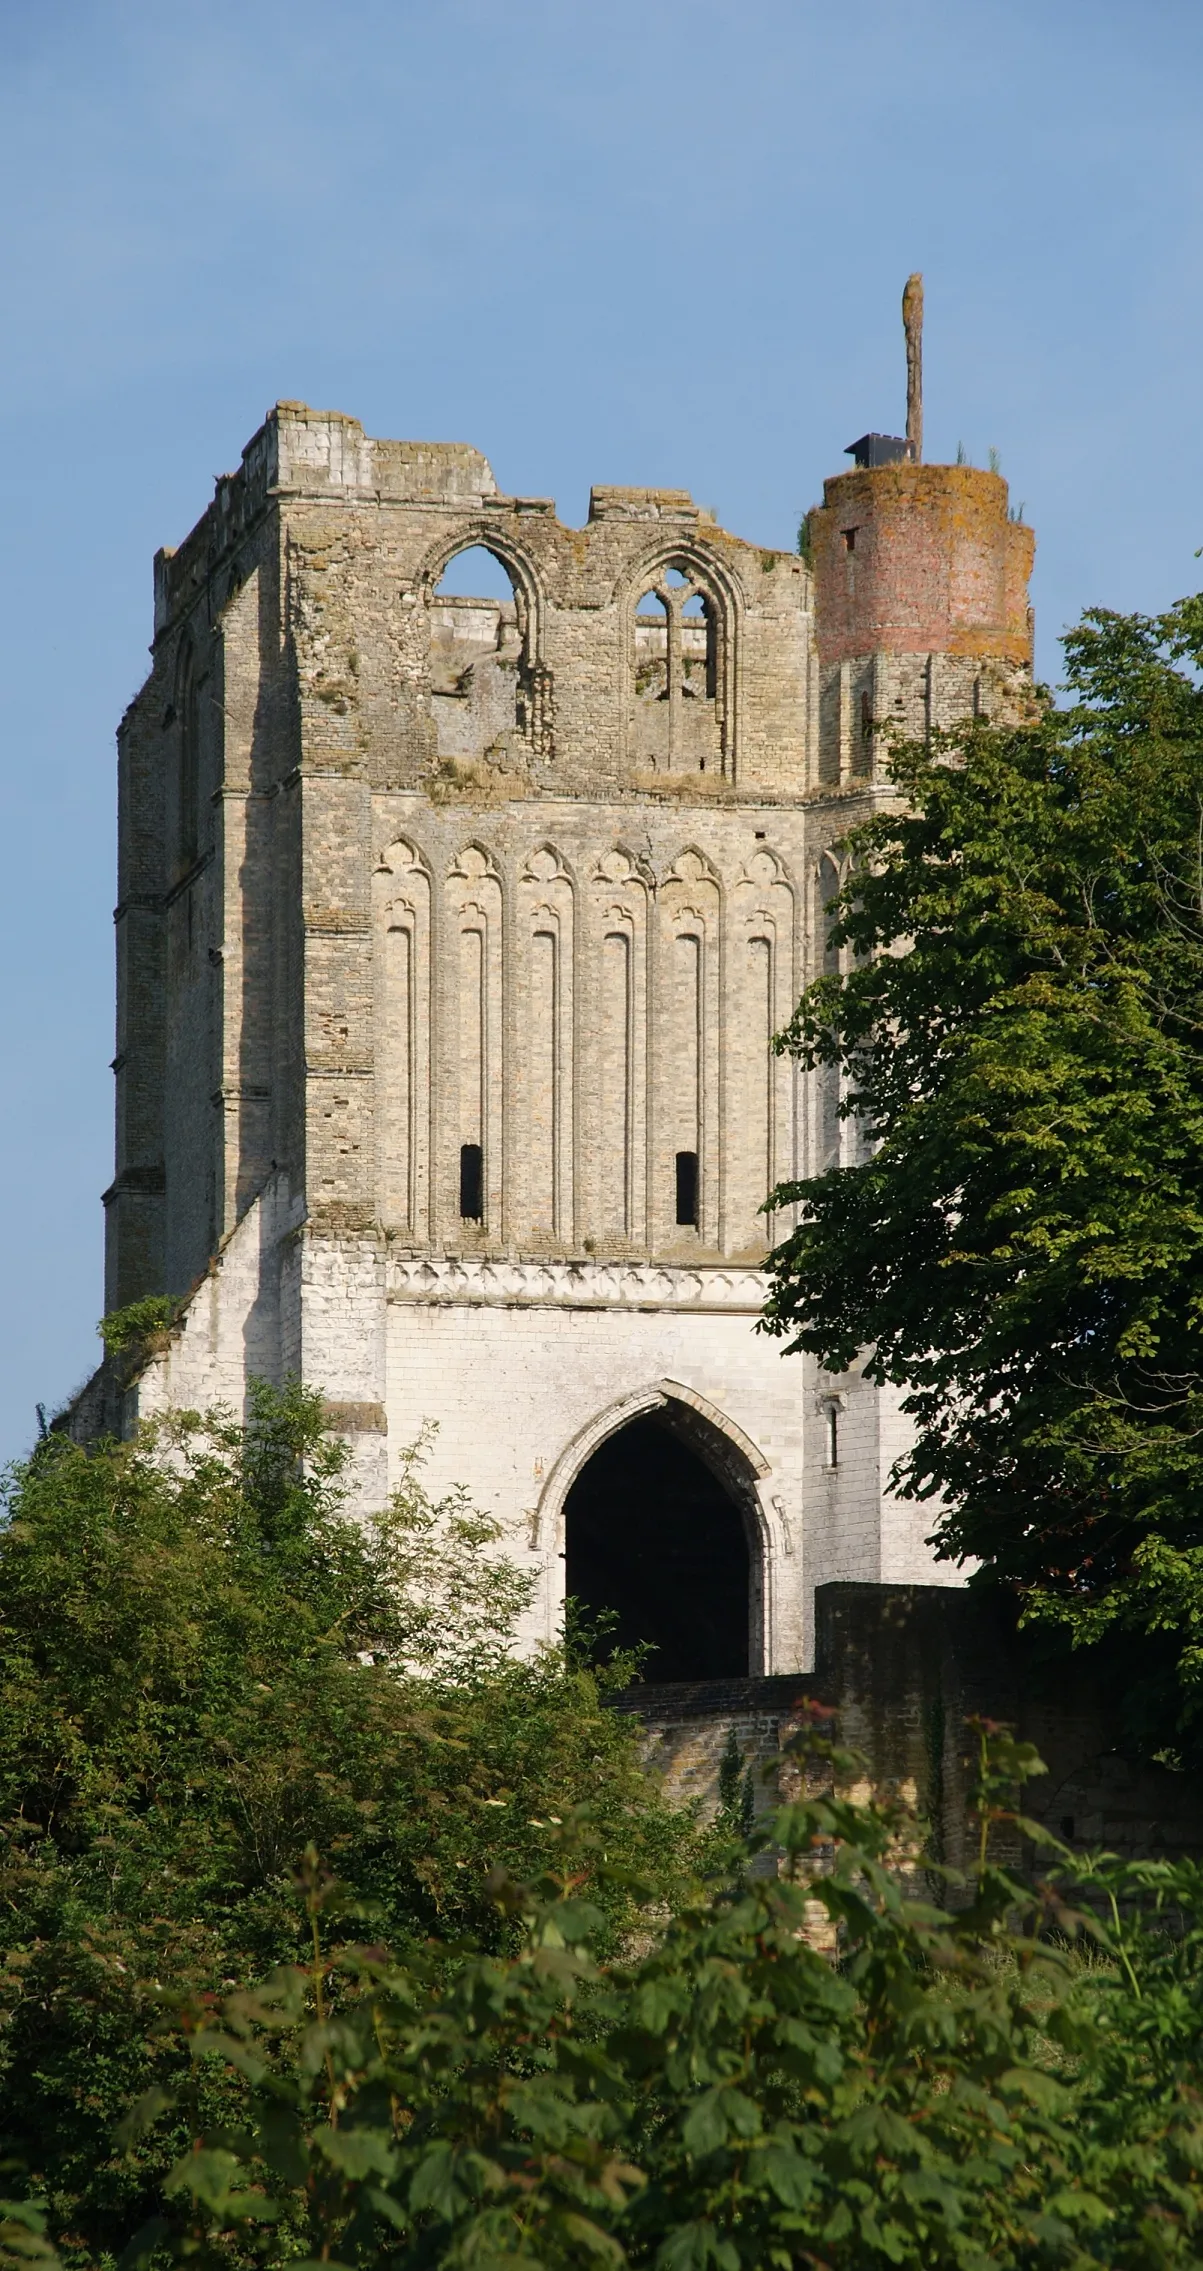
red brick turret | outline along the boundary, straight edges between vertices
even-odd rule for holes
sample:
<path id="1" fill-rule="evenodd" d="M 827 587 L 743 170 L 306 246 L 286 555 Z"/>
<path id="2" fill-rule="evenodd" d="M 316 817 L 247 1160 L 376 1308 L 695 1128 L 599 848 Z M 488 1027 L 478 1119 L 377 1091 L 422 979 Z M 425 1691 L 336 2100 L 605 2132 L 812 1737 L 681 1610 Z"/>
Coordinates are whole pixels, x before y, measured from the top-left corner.
<path id="1" fill-rule="evenodd" d="M 1008 515 L 1008 487 L 1001 475 L 968 467 L 900 462 L 845 472 L 825 482 L 823 506 L 810 514 L 822 711 L 820 778 L 835 786 L 874 769 L 885 748 L 877 727 L 890 722 L 912 733 L 955 723 L 965 715 L 1022 715 L 1031 691 L 1032 621 L 1027 589 L 1034 553 L 1033 531 Z"/>
<path id="2" fill-rule="evenodd" d="M 811 514 L 819 654 L 824 664 L 876 653 L 930 653 L 979 657 L 1031 667 L 1031 630 L 1026 589 L 1035 549 L 1032 529 L 1008 518 L 1008 487 L 1001 475 L 963 466 L 919 465 L 901 462 L 871 470 L 857 468 L 825 481 L 823 507 Z"/>

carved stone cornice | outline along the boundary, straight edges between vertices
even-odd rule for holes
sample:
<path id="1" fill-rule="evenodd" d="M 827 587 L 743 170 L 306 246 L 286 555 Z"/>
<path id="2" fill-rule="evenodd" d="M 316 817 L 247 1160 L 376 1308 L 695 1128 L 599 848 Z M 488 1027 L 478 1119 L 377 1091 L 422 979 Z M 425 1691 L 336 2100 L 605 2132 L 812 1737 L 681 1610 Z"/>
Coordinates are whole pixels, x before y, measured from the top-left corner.
<path id="1" fill-rule="evenodd" d="M 514 1307 L 558 1307 L 631 1311 L 716 1312 L 755 1315 L 762 1310 L 768 1289 L 764 1272 L 744 1266 L 705 1265 L 696 1268 L 624 1262 L 451 1259 L 420 1257 L 390 1258 L 385 1268 L 388 1299 L 402 1303 Z"/>

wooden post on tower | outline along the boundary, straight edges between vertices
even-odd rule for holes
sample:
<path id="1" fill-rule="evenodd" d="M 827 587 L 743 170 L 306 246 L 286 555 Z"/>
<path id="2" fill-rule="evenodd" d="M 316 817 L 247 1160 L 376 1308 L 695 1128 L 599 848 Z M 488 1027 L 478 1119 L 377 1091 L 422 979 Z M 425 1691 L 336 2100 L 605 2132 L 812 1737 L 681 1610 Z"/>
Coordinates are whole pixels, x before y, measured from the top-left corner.
<path id="1" fill-rule="evenodd" d="M 908 278 L 902 298 L 902 312 L 906 344 L 907 372 L 907 416 L 906 431 L 912 462 L 922 462 L 923 419 L 922 381 L 923 277 L 917 271 Z"/>

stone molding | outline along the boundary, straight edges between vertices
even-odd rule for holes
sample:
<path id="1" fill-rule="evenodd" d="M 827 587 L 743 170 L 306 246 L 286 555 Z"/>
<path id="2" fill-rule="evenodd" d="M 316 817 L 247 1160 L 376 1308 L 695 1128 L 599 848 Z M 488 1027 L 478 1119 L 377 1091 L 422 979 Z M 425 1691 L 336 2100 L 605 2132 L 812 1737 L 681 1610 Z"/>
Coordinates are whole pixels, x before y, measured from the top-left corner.
<path id="1" fill-rule="evenodd" d="M 758 1315 L 763 1308 L 768 1286 L 764 1272 L 753 1268 L 704 1265 L 695 1268 L 641 1263 L 567 1261 L 521 1261 L 390 1257 L 385 1268 L 388 1300 L 409 1303 L 728 1313 Z"/>

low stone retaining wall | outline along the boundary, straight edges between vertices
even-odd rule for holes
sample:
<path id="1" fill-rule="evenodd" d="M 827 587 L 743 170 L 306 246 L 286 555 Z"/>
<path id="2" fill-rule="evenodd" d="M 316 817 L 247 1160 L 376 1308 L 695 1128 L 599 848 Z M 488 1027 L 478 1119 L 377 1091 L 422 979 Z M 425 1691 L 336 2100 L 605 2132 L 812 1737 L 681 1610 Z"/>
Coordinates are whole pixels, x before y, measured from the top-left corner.
<path id="1" fill-rule="evenodd" d="M 975 1713 L 1006 1723 L 1036 1747 L 1050 1771 L 1028 1784 L 1023 1810 L 1078 1847 L 1105 1848 L 1129 1858 L 1203 1852 L 1203 1794 L 1192 1777 L 1139 1760 L 1126 1738 L 1113 1664 L 1091 1653 L 1066 1656 L 1037 1634 L 1017 1631 L 1014 1604 L 1002 1591 L 839 1583 L 818 1588 L 816 1661 L 813 1673 L 674 1686 L 643 1685 L 625 1692 L 616 1705 L 643 1720 L 648 1760 L 676 1799 L 698 1802 L 705 1817 L 717 1807 L 720 1766 L 731 1731 L 752 1774 L 758 1812 L 776 1802 L 775 1777 L 764 1775 L 810 1698 L 835 1711 L 839 1740 L 866 1756 L 872 1786 L 902 1795 L 930 1820 L 932 1857 L 958 1868 L 968 1859 L 966 1836 L 970 1769 L 965 1721 Z M 1030 1864 L 1035 1853 L 1012 1856 Z"/>

